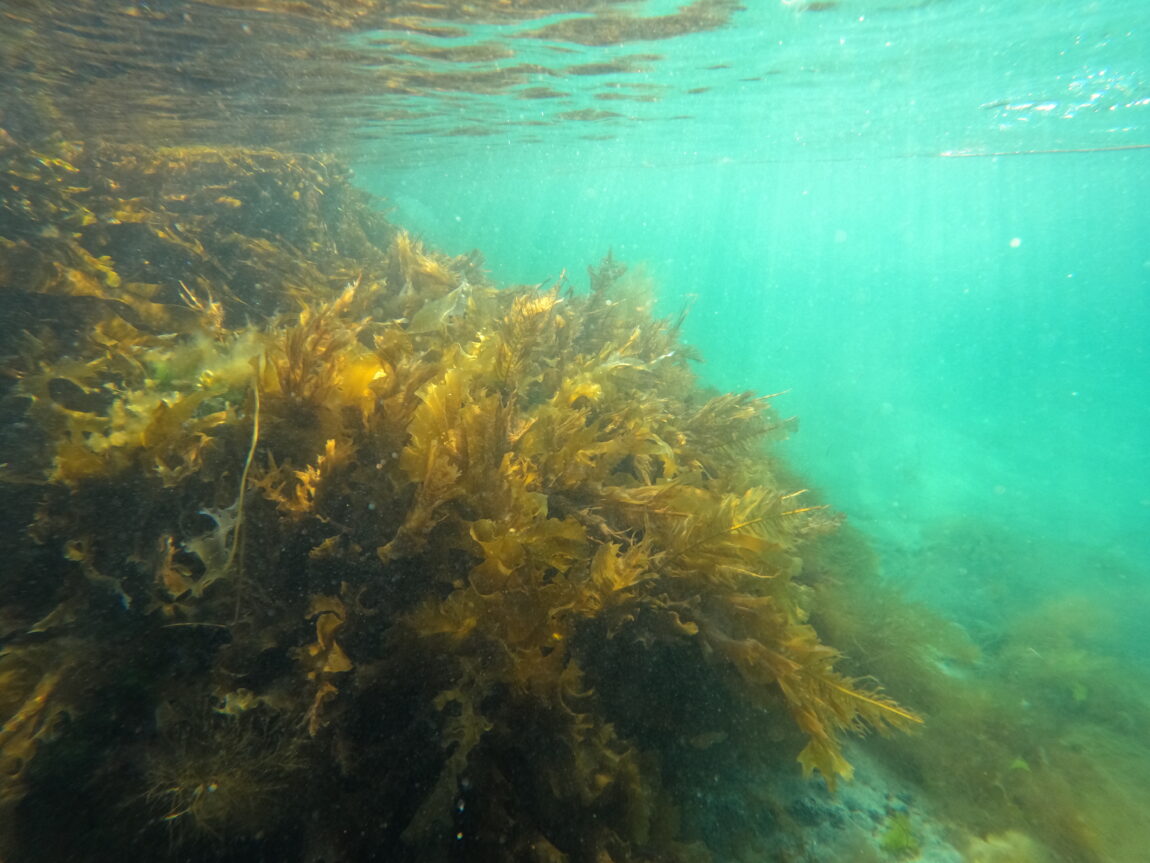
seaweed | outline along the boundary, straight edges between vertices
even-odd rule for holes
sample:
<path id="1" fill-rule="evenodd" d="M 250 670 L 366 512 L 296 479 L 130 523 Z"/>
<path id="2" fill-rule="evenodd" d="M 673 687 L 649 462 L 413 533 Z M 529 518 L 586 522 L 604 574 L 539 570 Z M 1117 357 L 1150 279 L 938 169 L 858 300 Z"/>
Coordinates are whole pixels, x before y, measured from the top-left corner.
<path id="1" fill-rule="evenodd" d="M 787 430 L 768 397 L 708 394 L 695 380 L 677 322 L 653 318 L 649 280 L 608 255 L 581 291 L 563 276 L 548 285 L 497 289 L 474 256 L 447 258 L 372 216 L 339 174 L 314 160 L 265 152 L 75 147 L 30 159 L 6 152 L 3 183 L 23 188 L 29 204 L 0 245 L 4 288 L 40 298 L 45 325 L 5 337 L 4 367 L 15 381 L 0 409 L 35 431 L 4 454 L 4 481 L 34 489 L 5 525 L 56 560 L 50 595 L 27 607 L 6 603 L 4 758 L 30 764 L 54 714 L 89 715 L 100 699 L 128 698 L 151 709 L 137 741 L 108 737 L 102 763 L 142 762 L 144 768 L 77 776 L 147 826 L 133 841 L 147 854 L 161 826 L 176 831 L 189 854 L 211 856 L 224 843 L 307 835 L 305 846 L 334 861 L 382 854 L 392 859 L 701 860 L 708 852 L 676 825 L 692 793 L 676 763 L 683 747 L 643 718 L 645 706 L 672 701 L 679 678 L 705 682 L 712 697 L 788 719 L 806 744 L 790 753 L 831 786 L 852 774 L 841 743 L 848 733 L 912 728 L 922 720 L 864 679 L 848 676 L 809 620 L 803 558 L 812 540 L 837 529 L 839 518 L 786 483 L 767 443 Z M 690 720 L 694 747 L 761 747 L 769 734 L 735 733 L 718 712 Z M 23 766 L 4 772 L 4 797 L 35 813 L 52 798 L 22 782 Z M 131 690 L 112 686 L 116 657 L 142 650 L 149 657 Z M 247 214 L 257 191 L 282 203 L 274 228 Z M 61 320 L 79 297 L 92 299 L 83 328 L 70 332 Z M 625 654 L 676 672 L 656 677 L 610 658 Z M 18 831 L 0 830 L 2 850 L 31 860 Z M 4 576 L 17 586 L 46 577 L 28 565 Z M 349 224 L 358 228 L 353 249 L 340 246 Z"/>
<path id="2" fill-rule="evenodd" d="M 896 858 L 908 858 L 917 857 L 921 851 L 921 842 L 915 831 L 909 815 L 904 812 L 892 814 L 886 821 L 879 842 L 880 848 L 887 854 Z"/>

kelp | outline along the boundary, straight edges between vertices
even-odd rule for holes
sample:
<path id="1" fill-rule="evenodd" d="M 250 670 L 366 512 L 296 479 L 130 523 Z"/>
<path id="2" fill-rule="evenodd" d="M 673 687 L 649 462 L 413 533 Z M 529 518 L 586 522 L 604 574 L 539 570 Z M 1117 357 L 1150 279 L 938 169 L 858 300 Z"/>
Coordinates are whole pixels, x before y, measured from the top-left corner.
<path id="1" fill-rule="evenodd" d="M 3 732 L 5 824 L 38 824 L 53 799 L 44 780 L 74 771 L 81 801 L 124 812 L 120 845 L 151 854 L 162 836 L 205 858 L 252 839 L 323 850 L 324 859 L 701 860 L 707 850 L 677 829 L 677 811 L 693 796 L 676 767 L 680 744 L 640 733 L 634 717 L 673 694 L 680 678 L 706 681 L 730 707 L 787 716 L 806 744 L 790 753 L 831 785 L 852 773 L 841 744 L 845 733 L 909 728 L 921 720 L 868 682 L 845 675 L 807 617 L 802 560 L 810 538 L 835 530 L 839 519 L 782 482 L 767 440 L 786 431 L 767 396 L 709 394 L 696 383 L 675 322 L 654 319 L 645 280 L 608 256 L 581 290 L 564 276 L 542 285 L 496 289 L 474 255 L 449 259 L 371 215 L 337 173 L 318 161 L 263 152 L 96 150 L 60 145 L 51 154 L 4 152 L 6 229 L 0 248 L 1 291 L 36 297 L 47 315 L 0 340 L 8 379 L 0 410 L 30 433 L 4 442 L 2 481 L 23 491 L 5 524 L 31 549 L 4 576 Z M 691 739 L 752 750 L 768 740 L 736 731 L 718 710 L 692 719 Z M 32 828 L 7 827 L 0 842 L 23 860 L 66 850 Z M 664 680 L 612 661 L 610 644 L 679 670 Z M 140 715 L 132 735 L 95 723 L 98 712 L 118 703 Z M 59 714 L 84 731 L 85 758 L 68 760 L 69 730 L 44 731 Z M 63 321 L 77 298 L 93 299 L 79 331 Z"/>

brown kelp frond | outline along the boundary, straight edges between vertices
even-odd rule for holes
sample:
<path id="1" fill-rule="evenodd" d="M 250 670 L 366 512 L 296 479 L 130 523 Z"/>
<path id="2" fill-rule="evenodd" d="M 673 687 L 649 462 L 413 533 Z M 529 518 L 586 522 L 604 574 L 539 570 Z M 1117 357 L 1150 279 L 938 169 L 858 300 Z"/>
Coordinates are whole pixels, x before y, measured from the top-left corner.
<path id="1" fill-rule="evenodd" d="M 736 460 L 753 460 L 758 446 L 761 459 L 764 441 L 778 439 L 785 436 L 788 423 L 777 418 L 770 403 L 775 396 L 757 396 L 751 392 L 722 394 L 712 397 L 692 411 L 681 423 L 685 449 L 692 465 L 712 476 L 723 475 L 725 466 Z"/>
<path id="2" fill-rule="evenodd" d="M 441 734 L 443 748 L 448 754 L 438 777 L 402 833 L 406 842 L 416 844 L 426 839 L 436 830 L 451 826 L 450 814 L 458 794 L 461 781 L 473 752 L 494 725 L 482 714 L 479 707 L 486 687 L 481 676 L 470 668 L 471 663 L 465 663 L 464 677 L 456 687 L 437 693 L 432 702 L 436 710 L 445 717 Z"/>
<path id="3" fill-rule="evenodd" d="M 230 436 L 229 422 L 251 386 L 250 358 L 262 350 L 258 334 L 248 328 L 221 333 L 179 323 L 180 332 L 153 333 L 133 327 L 117 314 L 108 314 L 92 324 L 77 347 L 78 356 L 46 356 L 53 342 L 30 338 L 24 342 L 39 356 L 27 355 L 17 391 L 25 398 L 28 416 L 55 438 L 40 454 L 48 480 L 76 486 L 90 479 L 120 475 L 139 466 L 170 488 L 212 465 L 212 452 L 221 438 Z"/>
<path id="4" fill-rule="evenodd" d="M 657 541 L 663 564 L 667 571 L 685 574 L 697 579 L 737 579 L 743 576 L 770 577 L 788 568 L 789 553 L 793 552 L 807 526 L 804 522 L 821 515 L 822 507 L 793 507 L 794 493 L 782 494 L 760 487 L 751 488 L 741 494 L 719 493 L 680 482 L 671 482 L 632 488 L 613 488 L 607 491 L 618 521 L 643 531 L 644 535 Z"/>
<path id="5" fill-rule="evenodd" d="M 54 718 L 68 708 L 67 698 L 59 698 L 60 685 L 70 670 L 69 660 L 45 655 L 45 650 L 9 648 L 0 653 L 0 743 L 0 757 L 5 768 L 0 779 L 0 812 L 22 793 L 26 768 L 35 756 L 42 741 L 51 738 Z"/>
<path id="6" fill-rule="evenodd" d="M 716 656 L 733 666 L 754 691 L 761 693 L 776 686 L 783 695 L 786 709 L 809 740 L 799 758 L 806 775 L 817 769 L 832 790 L 838 779 L 850 779 L 854 771 L 843 755 L 839 735 L 844 732 L 861 732 L 871 728 L 884 732 L 890 729 L 904 730 L 923 723 L 920 716 L 889 699 L 878 689 L 864 687 L 833 669 L 840 653 L 822 644 L 811 626 L 790 621 L 777 603 L 764 599 L 751 600 L 744 598 L 725 610 L 732 628 L 740 637 L 725 631 L 714 617 L 705 618 L 701 627 L 704 639 Z"/>
<path id="7" fill-rule="evenodd" d="M 294 406 L 321 405 L 328 401 L 338 386 L 344 351 L 354 344 L 361 322 L 349 322 L 343 319 L 343 313 L 354 300 L 355 288 L 350 285 L 336 300 L 316 306 L 306 306 L 300 311 L 296 323 L 285 328 L 268 349 L 269 379 L 266 386 L 267 391 L 283 398 Z"/>
<path id="8" fill-rule="evenodd" d="M 445 323 L 443 318 L 432 322 L 433 313 L 426 311 L 430 303 L 435 303 L 461 284 L 461 276 L 452 270 L 441 256 L 425 251 L 423 243 L 415 239 L 405 230 L 395 232 L 389 252 L 388 282 L 398 291 L 399 311 L 411 323 L 422 312 L 421 331 L 432 332 L 438 324 Z M 429 328 L 422 329 L 425 322 Z"/>
<path id="9" fill-rule="evenodd" d="M 91 680 L 98 678 L 112 655 L 108 648 L 83 635 L 78 621 L 91 616 L 89 608 L 77 606 L 74 594 L 32 627 L 31 639 L 22 634 L 7 639 L 0 656 L 0 769 L 0 846 L 11 847 L 11 830 L 20 823 L 19 808 L 38 779 L 39 759 L 45 750 L 69 740 L 75 719 L 93 709 L 99 697 L 92 689 Z"/>
<path id="10" fill-rule="evenodd" d="M 544 293 L 525 293 L 514 297 L 510 311 L 499 323 L 495 334 L 498 341 L 494 366 L 495 378 L 506 391 L 525 389 L 532 380 L 528 373 L 541 374 L 541 369 L 530 369 L 530 363 L 545 363 L 546 354 L 538 350 L 546 343 L 551 343 L 557 330 L 563 323 L 556 310 L 562 301 L 558 295 L 558 287 Z"/>

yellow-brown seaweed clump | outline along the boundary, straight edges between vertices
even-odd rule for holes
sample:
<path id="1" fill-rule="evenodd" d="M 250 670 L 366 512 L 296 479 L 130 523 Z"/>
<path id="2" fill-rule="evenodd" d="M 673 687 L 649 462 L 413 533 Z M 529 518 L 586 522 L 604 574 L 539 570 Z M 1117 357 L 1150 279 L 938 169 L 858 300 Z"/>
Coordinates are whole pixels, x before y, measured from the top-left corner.
<path id="1" fill-rule="evenodd" d="M 654 319 L 638 281 L 608 256 L 580 292 L 568 284 L 495 290 L 472 257 L 447 259 L 372 216 L 342 178 L 317 161 L 263 152 L 100 150 L 63 146 L 0 153 L 5 232 L 0 241 L 0 297 L 12 312 L 0 340 L 3 367 L 4 453 L 6 571 L 0 593 L 5 650 L 0 656 L 4 824 L 3 847 L 22 859 L 70 853 L 72 838 L 41 826 L 61 783 L 100 820 L 84 829 L 147 849 L 177 833 L 189 856 L 218 854 L 219 843 L 260 842 L 295 860 L 309 847 L 325 859 L 700 860 L 708 855 L 677 817 L 689 796 L 678 760 L 712 745 L 753 747 L 765 741 L 746 731 L 748 716 L 787 717 L 806 741 L 798 759 L 832 784 L 852 771 L 839 744 L 844 732 L 909 726 L 920 720 L 877 690 L 835 671 L 837 655 L 809 625 L 799 584 L 804 540 L 834 528 L 835 519 L 778 480 L 761 442 L 781 429 L 766 398 L 705 393 L 694 381 L 674 324 Z M 684 680 L 699 688 L 695 711 L 678 698 Z"/>

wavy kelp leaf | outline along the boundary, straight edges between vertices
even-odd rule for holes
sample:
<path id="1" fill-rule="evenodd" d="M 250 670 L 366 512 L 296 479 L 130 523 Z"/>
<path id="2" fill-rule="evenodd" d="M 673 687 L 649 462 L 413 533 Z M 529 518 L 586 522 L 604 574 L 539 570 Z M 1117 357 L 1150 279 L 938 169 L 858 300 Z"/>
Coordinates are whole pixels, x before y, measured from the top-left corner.
<path id="1" fill-rule="evenodd" d="M 703 637 L 715 654 L 732 665 L 754 690 L 763 691 L 776 687 L 782 693 L 787 710 L 809 741 L 798 758 L 807 776 L 816 768 L 832 790 L 839 778 L 850 779 L 853 771 L 843 754 L 839 735 L 844 732 L 858 733 L 873 729 L 883 732 L 892 729 L 905 730 L 923 723 L 920 716 L 895 703 L 876 688 L 867 688 L 833 668 L 841 656 L 837 650 L 821 643 L 813 627 L 795 622 L 783 604 L 772 597 L 732 596 L 715 604 L 701 620 Z"/>
<path id="2" fill-rule="evenodd" d="M 306 725 L 310 736 L 315 737 L 325 725 L 324 707 L 337 697 L 338 693 L 334 675 L 342 674 L 352 670 L 354 665 L 335 638 L 336 634 L 345 624 L 347 612 L 346 606 L 340 598 L 332 596 L 314 596 L 311 601 L 308 616 L 315 621 L 316 640 L 299 651 L 297 655 L 308 679 L 316 684 L 314 695 L 306 715 Z"/>
<path id="3" fill-rule="evenodd" d="M 432 832 L 450 827 L 452 808 L 459 792 L 460 778 L 467 767 L 470 755 L 493 725 L 477 709 L 478 697 L 470 691 L 477 684 L 469 678 L 463 686 L 440 692 L 432 703 L 441 714 L 451 707 L 455 712 L 444 723 L 442 735 L 444 749 L 450 753 L 435 783 L 403 832 L 403 839 L 410 844 L 425 840 Z"/>

